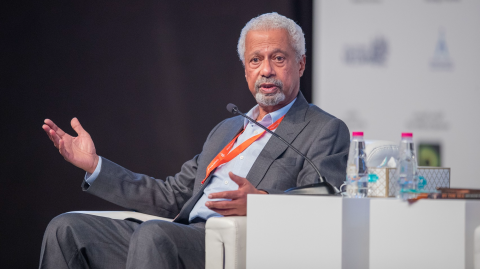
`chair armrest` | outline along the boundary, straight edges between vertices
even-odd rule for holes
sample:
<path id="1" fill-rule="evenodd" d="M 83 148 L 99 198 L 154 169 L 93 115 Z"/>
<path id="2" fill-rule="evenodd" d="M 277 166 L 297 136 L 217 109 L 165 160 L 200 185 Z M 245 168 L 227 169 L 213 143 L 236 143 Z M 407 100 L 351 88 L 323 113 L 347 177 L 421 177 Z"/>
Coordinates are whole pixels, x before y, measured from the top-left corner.
<path id="1" fill-rule="evenodd" d="M 208 219 L 206 223 L 206 268 L 213 269 L 242 269 L 246 268 L 246 225 L 247 217 L 243 216 L 239 217 L 213 217 Z"/>
<path id="2" fill-rule="evenodd" d="M 173 221 L 173 219 L 164 218 L 156 216 L 130 211 L 74 211 L 66 213 L 76 213 L 93 215 L 98 216 L 105 217 L 113 219 L 118 219 L 122 220 L 130 218 L 139 220 L 143 222 L 150 220 L 156 220 Z"/>

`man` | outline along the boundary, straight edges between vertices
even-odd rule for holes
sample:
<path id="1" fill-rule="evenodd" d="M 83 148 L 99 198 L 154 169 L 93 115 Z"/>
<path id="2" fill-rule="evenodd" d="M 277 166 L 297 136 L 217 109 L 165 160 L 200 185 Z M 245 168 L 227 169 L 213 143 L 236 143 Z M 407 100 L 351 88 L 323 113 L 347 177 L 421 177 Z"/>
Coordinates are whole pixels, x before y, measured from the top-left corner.
<path id="1" fill-rule="evenodd" d="M 208 136 L 201 153 L 185 163 L 178 174 L 163 181 L 132 172 L 96 154 L 93 141 L 75 117 L 70 124 L 79 136 L 73 137 L 65 133 L 50 120 L 46 119 L 43 128 L 65 159 L 87 172 L 83 186 L 84 190 L 121 206 L 145 213 L 168 218 L 175 218 L 174 222 L 155 220 L 140 224 L 125 220 L 117 220 L 82 214 L 63 214 L 53 219 L 46 230 L 42 246 L 40 268 L 204 268 L 205 221 L 210 217 L 245 215 L 247 194 L 262 194 L 281 193 L 289 188 L 318 182 L 318 177 L 313 168 L 301 157 L 281 142 L 252 123 L 240 117 L 234 117 L 225 120 L 217 125 Z M 244 65 L 247 84 L 259 104 L 249 111 L 248 115 L 284 138 L 313 160 L 323 174 L 333 184 L 338 186 L 344 181 L 349 142 L 349 131 L 344 123 L 313 105 L 309 105 L 299 91 L 300 79 L 305 69 L 305 41 L 301 28 L 291 20 L 276 13 L 268 13 L 253 19 L 242 30 L 238 45 L 238 54 Z"/>

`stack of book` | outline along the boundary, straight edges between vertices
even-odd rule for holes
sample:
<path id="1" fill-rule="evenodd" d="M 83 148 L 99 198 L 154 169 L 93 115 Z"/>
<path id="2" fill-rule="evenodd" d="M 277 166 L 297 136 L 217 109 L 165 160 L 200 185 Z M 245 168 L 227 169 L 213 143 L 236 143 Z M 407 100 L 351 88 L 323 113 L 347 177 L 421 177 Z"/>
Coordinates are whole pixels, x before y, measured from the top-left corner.
<path id="1" fill-rule="evenodd" d="M 437 190 L 441 193 L 437 193 L 437 198 L 435 199 L 480 199 L 480 190 L 478 189 L 468 189 L 448 188 L 438 188 Z"/>
<path id="2" fill-rule="evenodd" d="M 423 193 L 419 194 L 416 198 L 412 199 L 409 199 L 409 202 L 414 202 L 420 199 L 480 199 L 480 189 L 469 189 L 449 188 L 437 188 L 437 192 L 433 193 Z"/>

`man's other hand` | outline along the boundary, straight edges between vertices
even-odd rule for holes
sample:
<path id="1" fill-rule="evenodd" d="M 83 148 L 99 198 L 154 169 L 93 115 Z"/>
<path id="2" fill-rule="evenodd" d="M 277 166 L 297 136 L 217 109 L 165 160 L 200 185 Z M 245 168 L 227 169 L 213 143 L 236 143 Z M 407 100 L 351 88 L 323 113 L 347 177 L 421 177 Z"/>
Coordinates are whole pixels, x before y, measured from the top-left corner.
<path id="1" fill-rule="evenodd" d="M 247 212 L 247 194 L 267 194 L 267 192 L 258 190 L 246 179 L 229 172 L 230 178 L 239 186 L 238 190 L 232 191 L 228 191 L 213 193 L 208 196 L 209 199 L 231 199 L 231 201 L 210 201 L 206 202 L 206 206 L 210 209 L 224 216 L 246 216 Z"/>
<path id="2" fill-rule="evenodd" d="M 77 118 L 72 118 L 71 123 L 72 127 L 78 135 L 77 137 L 73 137 L 63 131 L 54 123 L 50 119 L 46 119 L 42 127 L 65 160 L 82 169 L 89 173 L 93 173 L 98 163 L 99 157 L 96 153 L 95 147 L 93 141 L 88 133 L 83 128 Z"/>

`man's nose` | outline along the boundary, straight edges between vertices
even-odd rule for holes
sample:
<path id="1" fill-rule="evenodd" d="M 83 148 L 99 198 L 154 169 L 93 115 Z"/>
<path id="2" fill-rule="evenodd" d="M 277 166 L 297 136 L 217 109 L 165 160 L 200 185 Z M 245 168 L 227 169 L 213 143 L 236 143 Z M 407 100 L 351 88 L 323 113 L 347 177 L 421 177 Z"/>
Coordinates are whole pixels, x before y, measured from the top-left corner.
<path id="1" fill-rule="evenodd" d="M 267 77 L 267 78 L 276 74 L 275 73 L 274 67 L 271 63 L 269 59 L 265 59 L 263 62 L 262 67 L 261 74 L 263 77 Z"/>

